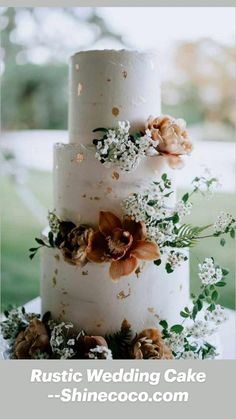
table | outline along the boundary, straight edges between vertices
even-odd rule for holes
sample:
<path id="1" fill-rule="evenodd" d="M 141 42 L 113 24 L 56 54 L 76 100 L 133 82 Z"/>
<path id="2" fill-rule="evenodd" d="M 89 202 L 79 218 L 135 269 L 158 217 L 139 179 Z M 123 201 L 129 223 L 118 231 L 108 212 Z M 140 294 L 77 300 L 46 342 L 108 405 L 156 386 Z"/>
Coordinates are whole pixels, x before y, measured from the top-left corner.
<path id="1" fill-rule="evenodd" d="M 227 360 L 232 359 L 236 359 L 236 311 L 228 309 L 225 309 L 228 319 L 219 329 L 219 337 L 221 349 L 221 355 L 220 359 L 224 359 Z M 41 309 L 41 300 L 39 296 L 24 305 L 25 309 L 29 312 L 40 313 Z M 0 359 L 3 359 L 4 341 L 0 335 Z"/>

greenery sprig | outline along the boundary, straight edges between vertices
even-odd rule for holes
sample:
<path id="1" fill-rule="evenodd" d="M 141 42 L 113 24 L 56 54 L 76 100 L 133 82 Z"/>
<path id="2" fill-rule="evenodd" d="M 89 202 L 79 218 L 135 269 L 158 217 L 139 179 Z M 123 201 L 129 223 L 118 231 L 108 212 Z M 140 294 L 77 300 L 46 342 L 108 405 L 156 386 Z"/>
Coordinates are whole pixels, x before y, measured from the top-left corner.
<path id="1" fill-rule="evenodd" d="M 226 286 L 225 278 L 229 272 L 226 268 L 221 268 L 217 265 L 215 265 L 215 270 L 220 269 L 223 278 L 213 284 L 201 285 L 199 295 L 192 294 L 192 304 L 191 308 L 187 306 L 180 311 L 180 315 L 183 319 L 182 323 L 169 326 L 167 320 L 161 320 L 159 323 L 162 328 L 163 338 L 169 340 L 172 338 L 173 334 L 182 335 L 183 345 L 182 353 L 192 352 L 197 358 L 201 357 L 203 359 L 210 357 L 214 357 L 216 354 L 216 347 L 203 339 L 198 342 L 197 339 L 193 339 L 191 331 L 191 324 L 194 325 L 198 321 L 200 312 L 204 309 L 204 318 L 207 323 L 208 318 L 206 312 L 212 313 L 217 307 L 217 303 L 219 299 L 219 288 Z M 173 351 L 175 358 L 181 358 L 181 353 Z M 185 323 L 186 319 L 188 323 L 186 328 Z M 214 262 L 213 257 L 212 260 Z"/>

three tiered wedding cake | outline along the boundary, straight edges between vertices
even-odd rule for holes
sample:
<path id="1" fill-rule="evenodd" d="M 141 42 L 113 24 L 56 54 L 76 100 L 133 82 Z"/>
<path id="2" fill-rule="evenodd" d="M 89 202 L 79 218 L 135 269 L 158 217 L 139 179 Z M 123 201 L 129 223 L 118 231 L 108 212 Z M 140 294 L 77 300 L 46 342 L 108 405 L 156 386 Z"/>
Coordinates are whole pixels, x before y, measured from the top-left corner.
<path id="1" fill-rule="evenodd" d="M 184 155 L 190 154 L 192 147 L 184 120 L 161 114 L 160 101 L 159 59 L 155 53 L 104 50 L 77 53 L 71 58 L 69 93 L 69 144 L 55 144 L 54 155 L 54 210 L 48 215 L 49 227 L 40 238 L 35 238 L 37 245 L 29 249 L 31 260 L 40 249 L 41 255 L 41 314 L 27 313 L 23 307 L 8 312 L 2 324 L 3 337 L 8 340 L 10 357 L 20 359 L 167 359 L 199 359 L 214 358 L 220 353 L 214 335 L 226 318 L 224 309 L 219 303 L 219 289 L 225 286 L 228 270 L 219 266 L 209 253 L 198 265 L 199 292 L 189 299 L 189 277 L 188 248 L 204 239 L 215 238 L 224 247 L 226 235 L 235 238 L 236 220 L 230 213 L 221 212 L 211 224 L 200 226 L 184 223 L 184 217 L 191 212 L 193 195 L 207 196 L 218 186 L 218 179 L 207 174 L 194 177 L 189 190 L 177 199 L 174 184 L 174 169 L 183 166 Z"/>

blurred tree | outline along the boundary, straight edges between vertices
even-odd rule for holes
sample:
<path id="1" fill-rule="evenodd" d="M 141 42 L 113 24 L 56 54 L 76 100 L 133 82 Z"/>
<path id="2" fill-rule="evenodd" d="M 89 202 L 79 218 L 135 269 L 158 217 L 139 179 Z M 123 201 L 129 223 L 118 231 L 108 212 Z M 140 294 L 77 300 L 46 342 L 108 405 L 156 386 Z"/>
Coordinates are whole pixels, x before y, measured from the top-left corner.
<path id="1" fill-rule="evenodd" d="M 111 39 L 119 46 L 123 46 L 122 37 L 118 34 L 111 33 L 103 19 L 97 15 L 96 9 L 90 8 L 12 8 L 1 8 L 0 23 L 2 31 L 2 46 L 1 50 L 2 64 L 2 100 L 4 104 L 2 108 L 2 123 L 3 129 L 51 129 L 67 129 L 67 97 L 68 93 L 67 82 L 67 76 L 68 70 L 67 66 L 68 58 L 74 51 L 81 49 L 87 49 L 103 39 Z"/>
<path id="2" fill-rule="evenodd" d="M 236 121 L 235 106 L 235 98 L 236 52 L 234 48 L 220 44 L 210 39 L 203 39 L 199 41 L 183 43 L 178 46 L 175 51 L 172 63 L 172 75 L 166 83 L 163 89 L 164 96 L 163 99 L 167 110 L 175 114 L 176 112 L 176 104 L 180 110 L 181 115 L 190 122 L 194 123 L 204 120 L 221 122 L 226 124 L 235 125 Z"/>

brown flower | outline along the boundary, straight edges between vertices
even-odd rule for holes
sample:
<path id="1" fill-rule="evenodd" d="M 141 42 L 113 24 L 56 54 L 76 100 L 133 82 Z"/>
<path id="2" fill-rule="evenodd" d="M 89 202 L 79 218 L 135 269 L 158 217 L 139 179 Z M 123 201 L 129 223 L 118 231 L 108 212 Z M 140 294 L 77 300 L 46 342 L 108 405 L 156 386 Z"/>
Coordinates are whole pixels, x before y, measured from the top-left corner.
<path id="1" fill-rule="evenodd" d="M 110 212 L 101 211 L 99 218 L 99 230 L 92 235 L 90 249 L 87 255 L 89 260 L 99 263 L 106 261 L 111 261 L 110 272 L 112 279 L 116 280 L 123 276 L 129 275 L 137 269 L 138 265 L 138 259 L 145 260 L 155 260 L 160 258 L 160 252 L 158 246 L 153 242 L 146 240 L 146 230 L 144 222 L 136 222 L 129 218 L 127 218 L 122 222 L 117 216 Z"/>
<path id="2" fill-rule="evenodd" d="M 64 257 L 65 261 L 71 264 L 80 266 L 84 266 L 87 262 L 87 254 L 90 248 L 91 240 L 93 232 L 93 228 L 87 228 L 84 226 L 80 226 L 72 229 L 66 237 L 64 241 L 60 244 L 60 248 Z"/>
<path id="3" fill-rule="evenodd" d="M 145 329 L 139 334 L 135 337 L 132 344 L 131 355 L 133 359 L 174 359 L 171 351 L 165 344 L 161 336 L 161 332 L 157 329 Z"/>
<path id="4" fill-rule="evenodd" d="M 49 352 L 50 348 L 49 341 L 49 337 L 45 326 L 38 318 L 33 318 L 30 322 L 28 326 L 25 330 L 20 332 L 16 338 L 14 345 L 13 351 L 15 358 L 20 359 L 30 359 L 34 358 L 37 352 Z"/>
<path id="5" fill-rule="evenodd" d="M 88 359 L 90 350 L 95 348 L 98 346 L 108 348 L 108 346 L 106 340 L 101 336 L 89 336 L 82 334 L 81 334 L 78 340 L 78 349 L 80 354 L 82 358 L 84 358 Z"/>
<path id="6" fill-rule="evenodd" d="M 146 127 L 151 131 L 151 135 L 153 140 L 158 142 L 156 149 L 159 153 L 167 158 L 169 165 L 173 168 L 179 168 L 183 166 L 183 162 L 180 156 L 190 154 L 192 150 L 193 146 L 188 137 L 188 134 L 186 130 L 186 124 L 184 120 L 180 119 L 175 119 L 172 117 L 167 115 L 155 118 L 150 116 L 147 122 Z"/>

